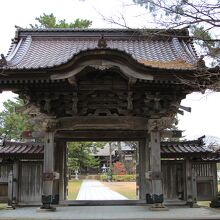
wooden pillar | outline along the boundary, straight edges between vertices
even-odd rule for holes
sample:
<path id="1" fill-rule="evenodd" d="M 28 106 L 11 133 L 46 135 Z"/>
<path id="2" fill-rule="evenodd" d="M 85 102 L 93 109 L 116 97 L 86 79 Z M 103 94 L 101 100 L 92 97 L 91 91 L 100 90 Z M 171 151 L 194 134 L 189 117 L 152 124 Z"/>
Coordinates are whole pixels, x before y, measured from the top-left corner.
<path id="1" fill-rule="evenodd" d="M 151 183 L 150 186 L 150 192 L 147 196 L 147 202 L 153 204 L 151 208 L 153 210 L 167 210 L 167 209 L 163 204 L 164 198 L 163 193 L 162 182 L 161 161 L 161 154 L 160 143 L 161 141 L 160 132 L 163 128 L 164 130 L 164 122 L 159 119 L 151 119 L 153 120 L 149 120 L 148 129 L 149 138 L 150 140 L 148 153 L 150 158 L 149 171 L 146 172 L 146 176 L 147 180 Z"/>
<path id="2" fill-rule="evenodd" d="M 160 145 L 160 132 L 158 131 L 151 131 L 150 134 L 150 158 L 151 176 L 152 196 L 154 204 L 155 203 L 162 203 L 163 201 L 162 183 L 161 164 Z"/>
<path id="3" fill-rule="evenodd" d="M 57 144 L 56 149 L 57 147 L 57 163 L 58 171 L 60 175 L 59 176 L 59 198 L 60 202 L 64 201 L 65 199 L 65 177 L 64 173 L 65 165 L 65 155 L 66 149 L 65 151 L 66 146 L 66 142 L 60 142 L 60 140 Z"/>
<path id="4" fill-rule="evenodd" d="M 15 161 L 13 164 L 13 181 L 12 188 L 13 186 L 12 198 L 13 204 L 17 204 L 18 202 L 18 183 L 19 173 L 18 175 L 19 169 L 19 161 Z"/>
<path id="5" fill-rule="evenodd" d="M 213 176 L 213 190 L 214 198 L 217 198 L 218 196 L 218 183 L 217 168 L 217 163 L 212 163 L 211 166 L 212 166 Z"/>
<path id="6" fill-rule="evenodd" d="M 12 208 L 14 207 L 13 204 L 13 173 L 12 169 L 9 173 L 8 178 L 8 208 Z"/>
<path id="7" fill-rule="evenodd" d="M 67 170 L 67 144 L 65 141 L 65 145 L 63 149 L 64 163 L 64 173 L 63 171 L 64 179 L 64 200 L 68 199 L 67 198 L 67 189 L 68 185 L 67 172 L 68 168 Z"/>
<path id="8" fill-rule="evenodd" d="M 53 190 L 54 170 L 54 132 L 52 131 L 49 131 L 45 132 L 44 151 L 44 156 L 43 175 L 43 191 L 42 200 L 43 206 L 42 204 L 41 209 L 54 210 L 54 209 L 51 205 L 53 197 Z"/>
<path id="9" fill-rule="evenodd" d="M 138 152 L 139 156 L 138 167 L 139 177 L 138 175 L 139 191 L 139 199 L 142 200 L 146 201 L 146 197 L 151 194 L 151 183 L 147 177 L 146 179 L 146 173 L 148 173 L 150 169 L 150 156 L 149 145 L 149 141 L 147 137 L 146 140 L 140 141 L 139 144 L 139 148 Z"/>
<path id="10" fill-rule="evenodd" d="M 138 150 L 137 155 L 138 153 L 137 170 L 137 184 L 138 186 L 137 191 L 138 191 L 137 193 L 139 200 L 145 200 L 146 194 L 146 190 L 145 171 L 146 173 L 145 164 L 146 159 L 145 154 L 145 141 L 139 141 Z"/>
<path id="11" fill-rule="evenodd" d="M 197 202 L 197 180 L 196 171 L 193 167 L 192 172 L 192 198 L 193 204 L 196 204 Z M 193 205 L 193 207 L 197 207 L 197 205 Z"/>
<path id="12" fill-rule="evenodd" d="M 186 178 L 186 199 L 187 203 L 191 205 L 193 203 L 192 192 L 192 165 L 190 160 L 188 159 L 186 159 L 185 162 Z"/>

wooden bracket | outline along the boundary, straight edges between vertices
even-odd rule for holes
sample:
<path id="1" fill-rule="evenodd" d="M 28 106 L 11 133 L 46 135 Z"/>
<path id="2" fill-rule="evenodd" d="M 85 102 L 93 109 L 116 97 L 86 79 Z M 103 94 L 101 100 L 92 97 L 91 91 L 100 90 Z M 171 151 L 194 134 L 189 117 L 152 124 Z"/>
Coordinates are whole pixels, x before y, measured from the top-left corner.
<path id="1" fill-rule="evenodd" d="M 149 119 L 148 122 L 148 130 L 151 131 L 161 131 L 167 128 L 170 128 L 173 123 L 175 123 L 176 119 L 175 118 L 165 117 L 161 117 L 163 118 L 153 119 Z"/>

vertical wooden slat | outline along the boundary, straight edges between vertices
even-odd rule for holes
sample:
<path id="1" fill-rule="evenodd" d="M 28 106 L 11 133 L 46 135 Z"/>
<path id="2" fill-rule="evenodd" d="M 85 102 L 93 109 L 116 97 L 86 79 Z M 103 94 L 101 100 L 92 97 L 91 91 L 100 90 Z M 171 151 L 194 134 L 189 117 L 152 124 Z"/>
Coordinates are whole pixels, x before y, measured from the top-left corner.
<path id="1" fill-rule="evenodd" d="M 19 179 L 19 201 L 20 203 L 39 202 L 41 201 L 42 185 L 42 178 L 41 180 L 42 172 L 42 163 L 38 162 L 22 162 L 20 165 L 19 174 L 20 178 Z"/>

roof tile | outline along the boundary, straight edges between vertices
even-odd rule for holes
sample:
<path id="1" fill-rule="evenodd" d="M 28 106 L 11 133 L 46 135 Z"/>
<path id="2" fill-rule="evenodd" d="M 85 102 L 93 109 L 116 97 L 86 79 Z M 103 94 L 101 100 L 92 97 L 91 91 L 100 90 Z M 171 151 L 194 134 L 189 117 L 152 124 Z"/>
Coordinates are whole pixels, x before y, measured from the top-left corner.
<path id="1" fill-rule="evenodd" d="M 34 31 L 29 30 L 27 36 L 22 37 L 15 47 L 12 48 L 7 58 L 8 64 L 7 68 L 12 69 L 28 69 L 49 68 L 60 65 L 67 62 L 80 52 L 98 48 L 98 41 L 100 37 L 100 33 L 94 31 L 95 35 L 91 38 L 73 37 L 77 32 L 73 32 L 71 37 L 54 37 L 53 34 L 56 30 L 46 30 L 49 32 L 47 36 L 41 37 L 37 37 L 38 30 Z M 147 38 L 133 39 L 116 37 L 112 38 L 106 38 L 107 48 L 114 49 L 124 52 L 133 57 L 133 59 L 142 64 L 158 68 L 175 69 L 192 69 L 195 67 L 196 59 L 196 55 L 192 47 L 192 44 L 180 39 L 176 37 L 163 38 L 159 39 Z M 109 30 L 103 30 L 101 31 L 107 34 Z M 63 30 L 58 30 L 56 32 L 62 31 L 68 33 Z M 128 35 L 129 32 L 123 31 Z M 85 29 L 83 33 L 86 33 Z M 91 32 L 91 30 L 87 31 L 87 32 Z M 32 36 L 34 32 L 36 34 Z"/>

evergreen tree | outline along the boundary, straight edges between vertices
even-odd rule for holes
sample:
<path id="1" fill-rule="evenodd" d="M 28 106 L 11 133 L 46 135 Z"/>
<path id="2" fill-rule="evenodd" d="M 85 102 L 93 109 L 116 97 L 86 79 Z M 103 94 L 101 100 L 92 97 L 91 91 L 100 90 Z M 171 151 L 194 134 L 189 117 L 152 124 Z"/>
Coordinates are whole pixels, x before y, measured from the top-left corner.
<path id="1" fill-rule="evenodd" d="M 92 168 L 96 168 L 100 166 L 99 165 L 100 162 L 98 158 L 96 158 L 94 154 L 96 153 L 99 148 L 103 148 L 105 144 L 104 142 L 69 142 L 68 145 L 68 166 L 69 170 L 73 170 L 77 169 L 80 170 L 85 169 L 88 167 Z"/>
<path id="2" fill-rule="evenodd" d="M 34 19 L 40 24 L 30 24 L 31 28 L 87 28 L 91 26 L 92 25 L 92 21 L 86 19 L 82 19 L 78 18 L 72 22 L 68 23 L 65 19 L 57 20 L 57 18 L 52 14 L 54 13 L 48 14 L 42 13 L 44 14 L 39 16 Z"/>
<path id="3" fill-rule="evenodd" d="M 24 105 L 23 101 L 21 99 L 17 98 L 14 100 L 8 100 L 3 103 L 4 110 L 1 112 L 0 113 L 0 136 L 8 140 L 12 140 L 10 139 L 16 140 L 20 140 L 22 139 L 21 135 L 23 131 L 32 129 L 29 123 L 28 122 L 28 116 L 26 115 L 21 115 L 23 114 L 17 112 L 16 109 L 18 109 Z"/>

